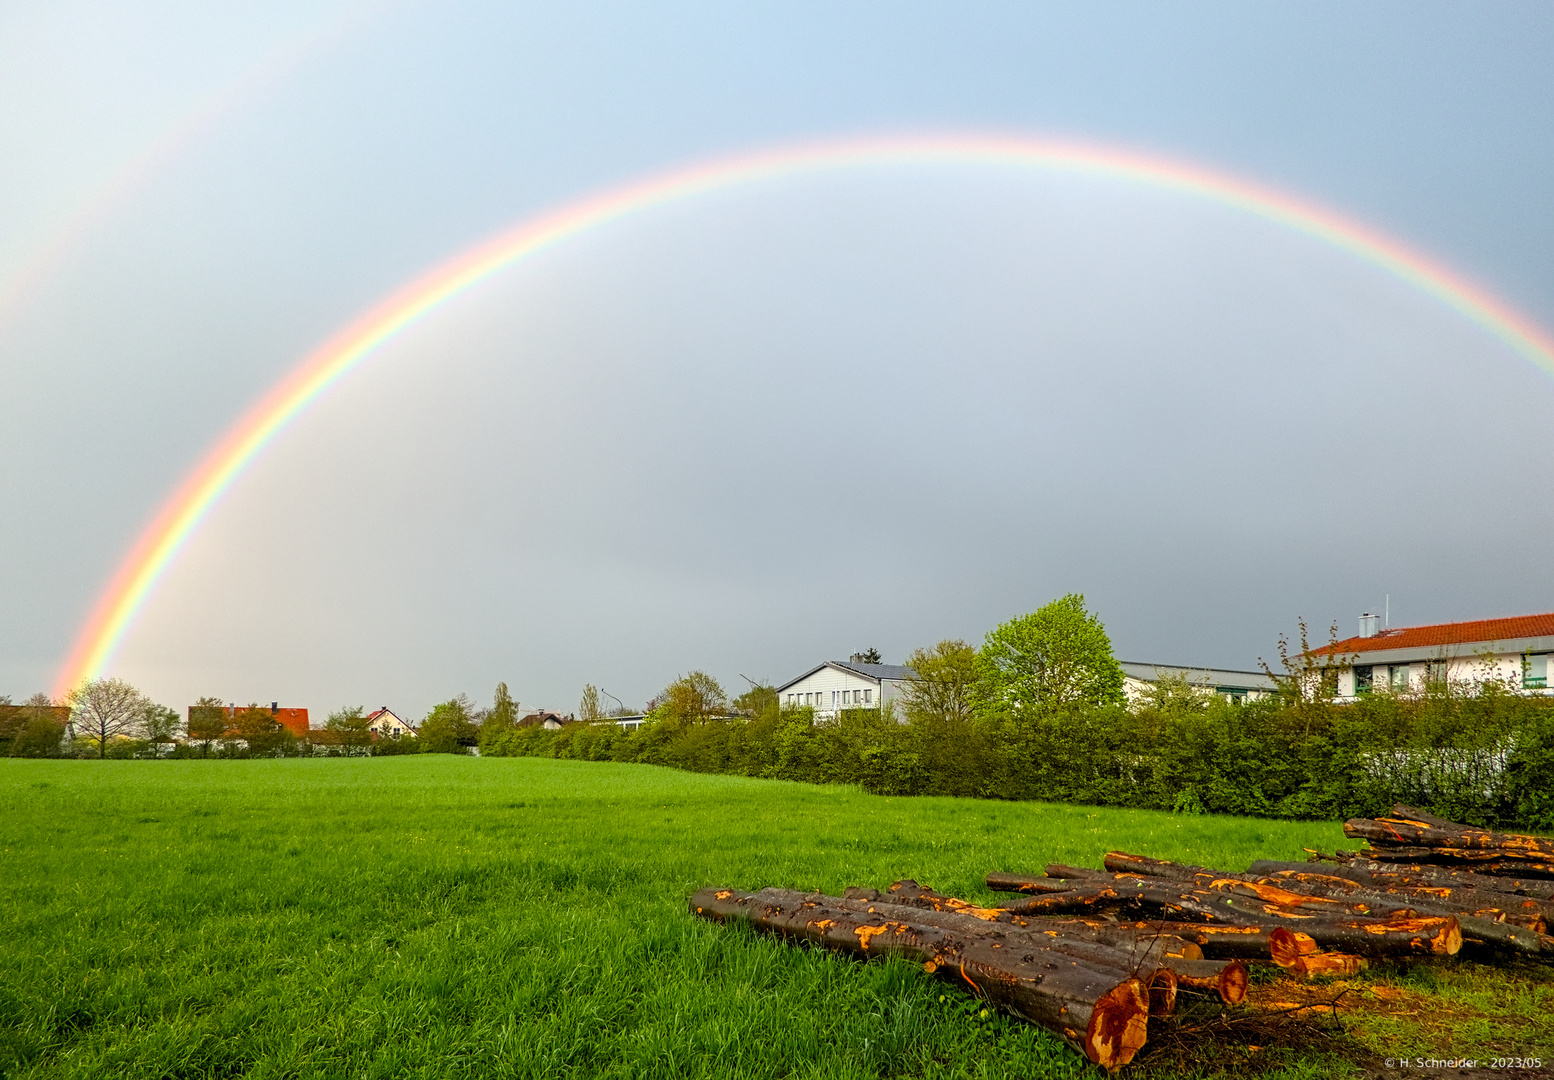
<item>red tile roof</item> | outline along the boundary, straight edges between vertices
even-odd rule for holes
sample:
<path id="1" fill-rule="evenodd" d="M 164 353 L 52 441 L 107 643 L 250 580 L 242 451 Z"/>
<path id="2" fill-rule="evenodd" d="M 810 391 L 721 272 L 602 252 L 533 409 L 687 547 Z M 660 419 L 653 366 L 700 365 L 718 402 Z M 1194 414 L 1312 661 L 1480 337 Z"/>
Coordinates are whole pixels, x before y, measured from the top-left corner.
<path id="1" fill-rule="evenodd" d="M 1534 615 L 1439 624 L 1383 630 L 1370 637 L 1353 637 L 1313 650 L 1313 654 L 1349 654 L 1408 648 L 1412 649 L 1451 646 L 1478 645 L 1524 638 L 1554 636 L 1554 612 Z"/>

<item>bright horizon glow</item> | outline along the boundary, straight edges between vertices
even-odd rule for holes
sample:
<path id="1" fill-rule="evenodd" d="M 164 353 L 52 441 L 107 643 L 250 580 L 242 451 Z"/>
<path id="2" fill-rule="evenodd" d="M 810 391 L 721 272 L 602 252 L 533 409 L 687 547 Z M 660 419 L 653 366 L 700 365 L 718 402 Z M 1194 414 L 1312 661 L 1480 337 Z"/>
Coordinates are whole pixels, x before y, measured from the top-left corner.
<path id="1" fill-rule="evenodd" d="M 1104 146 L 1010 136 L 930 135 L 847 139 L 736 154 L 651 175 L 565 204 L 529 219 L 452 258 L 398 290 L 312 352 L 233 425 L 166 502 L 136 542 L 97 601 L 57 679 L 56 697 L 104 673 L 140 608 L 209 511 L 252 461 L 306 408 L 381 345 L 455 297 L 502 270 L 573 237 L 646 210 L 743 185 L 829 171 L 927 164 L 1002 166 L 1128 181 L 1209 200 L 1242 211 L 1336 247 L 1388 272 L 1469 319 L 1538 366 L 1554 375 L 1554 339 L 1533 321 L 1477 285 L 1398 240 L 1296 196 L 1236 176 L 1178 160 Z"/>

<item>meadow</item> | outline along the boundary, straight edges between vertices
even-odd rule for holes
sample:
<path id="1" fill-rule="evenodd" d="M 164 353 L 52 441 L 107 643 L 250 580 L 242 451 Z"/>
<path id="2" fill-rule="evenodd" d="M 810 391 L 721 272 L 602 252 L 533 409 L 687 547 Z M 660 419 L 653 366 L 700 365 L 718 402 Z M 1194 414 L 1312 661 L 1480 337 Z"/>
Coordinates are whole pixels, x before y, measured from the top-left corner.
<path id="1" fill-rule="evenodd" d="M 862 963 L 692 919 L 685 898 L 704 884 L 839 890 L 911 877 L 962 896 L 988 898 L 983 873 L 1060 861 L 1093 865 L 1112 847 L 1239 870 L 1257 857 L 1301 858 L 1301 848 L 1344 844 L 1339 825 L 1022 802 L 866 795 L 856 789 L 687 773 L 652 766 L 525 758 L 483 759 L 430 755 L 394 758 L 160 762 L 0 761 L 0 1075 L 180 1077 L 579 1076 L 702 1077 L 1099 1076 L 1053 1037 L 996 1014 L 905 962 Z M 1336 1044 L 1202 1065 L 1288 1076 L 1327 1076 L 1364 1069 L 1369 1052 L 1534 1052 L 1551 1036 L 1554 979 L 1541 969 L 1492 977 L 1476 965 L 1372 973 L 1361 982 L 1425 1007 L 1366 1012 Z"/>

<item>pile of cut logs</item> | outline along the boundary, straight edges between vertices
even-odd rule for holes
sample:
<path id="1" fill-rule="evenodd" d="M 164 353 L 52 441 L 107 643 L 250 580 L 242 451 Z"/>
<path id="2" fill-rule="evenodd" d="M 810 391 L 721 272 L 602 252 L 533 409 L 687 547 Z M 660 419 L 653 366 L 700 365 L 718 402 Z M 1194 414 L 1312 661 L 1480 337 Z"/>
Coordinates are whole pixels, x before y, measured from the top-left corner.
<path id="1" fill-rule="evenodd" d="M 1018 897 L 994 907 L 982 907 L 903 879 L 883 891 L 853 887 L 839 897 L 772 888 L 750 893 L 724 888 L 702 889 L 689 900 L 693 913 L 717 921 L 746 921 L 758 929 L 865 956 L 903 955 L 999 1007 L 1058 1034 L 1091 1060 L 1111 1070 L 1126 1064 L 1145 1046 L 1149 1020 L 1171 1018 L 1181 992 L 1217 997 L 1224 1005 L 1239 1005 L 1247 993 L 1247 962 L 1267 962 L 1299 977 L 1353 975 L 1372 958 L 1447 958 L 1466 948 L 1485 960 L 1513 953 L 1554 961 L 1554 938 L 1546 933 L 1554 911 L 1554 839 L 1484 832 L 1397 806 L 1391 818 L 1351 820 L 1345 834 L 1372 842 L 1371 851 L 1321 857 L 1329 862 L 1258 862 L 1242 875 L 1111 851 L 1100 870 L 1050 864 L 1042 875 L 990 873 L 987 886 Z"/>

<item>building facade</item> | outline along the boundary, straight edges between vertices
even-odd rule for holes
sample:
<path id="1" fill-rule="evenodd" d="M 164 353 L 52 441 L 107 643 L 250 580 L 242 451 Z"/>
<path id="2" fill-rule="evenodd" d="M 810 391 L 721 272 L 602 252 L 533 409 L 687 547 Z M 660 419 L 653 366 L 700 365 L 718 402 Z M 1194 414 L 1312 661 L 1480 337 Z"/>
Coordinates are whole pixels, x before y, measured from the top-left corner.
<path id="1" fill-rule="evenodd" d="M 1554 613 L 1399 628 L 1383 628 L 1379 617 L 1368 614 L 1360 616 L 1360 634 L 1313 651 L 1311 655 L 1338 663 L 1335 691 L 1339 700 L 1350 700 L 1378 691 L 1405 693 L 1421 690 L 1429 683 L 1450 683 L 1469 688 L 1493 681 L 1528 694 L 1548 694 L 1551 660 L 1554 656 Z"/>
<path id="2" fill-rule="evenodd" d="M 385 706 L 367 715 L 369 730 L 374 737 L 397 739 L 407 736 L 414 737 L 418 734 L 417 729 L 404 721 Z"/>
<path id="3" fill-rule="evenodd" d="M 904 666 L 866 663 L 856 656 L 846 661 L 828 661 L 777 687 L 778 699 L 783 707 L 814 708 L 816 720 L 830 720 L 842 709 L 861 708 L 877 708 L 899 697 L 903 683 L 915 677 L 913 670 Z"/>
<path id="4" fill-rule="evenodd" d="M 1184 679 L 1189 685 L 1233 702 L 1242 703 L 1273 695 L 1277 692 L 1277 682 L 1269 673 L 1235 670 L 1119 661 L 1124 673 L 1124 691 L 1130 705 L 1137 704 L 1154 684 L 1164 678 Z"/>

